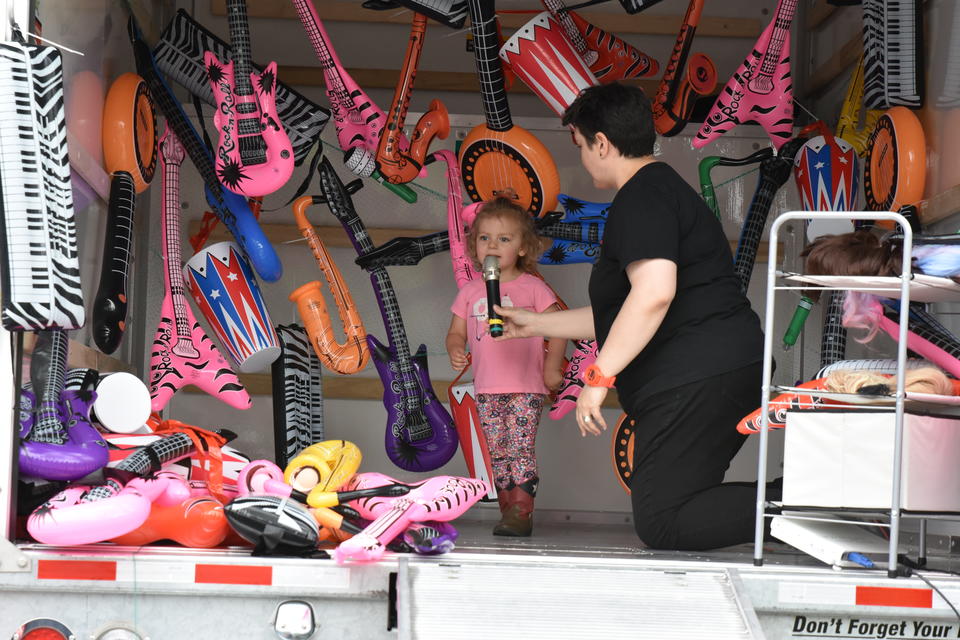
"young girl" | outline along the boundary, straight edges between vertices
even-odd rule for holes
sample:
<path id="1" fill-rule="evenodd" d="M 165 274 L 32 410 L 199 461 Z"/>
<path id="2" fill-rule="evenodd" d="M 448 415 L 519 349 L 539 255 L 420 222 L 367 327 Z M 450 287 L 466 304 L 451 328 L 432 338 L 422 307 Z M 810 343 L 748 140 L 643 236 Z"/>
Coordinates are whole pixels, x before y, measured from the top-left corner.
<path id="1" fill-rule="evenodd" d="M 545 354 L 543 338 L 495 341 L 489 333 L 485 282 L 478 277 L 462 287 L 451 308 L 453 315 L 446 342 L 452 368 L 461 370 L 468 365 L 467 350 L 472 353 L 477 409 L 489 451 L 502 518 L 493 531 L 494 535 L 529 536 L 532 531 L 531 515 L 538 482 L 535 443 L 540 416 L 546 396 L 561 385 L 565 339 L 550 339 Z M 558 310 L 555 293 L 534 272 L 540 249 L 532 218 L 509 199 L 500 197 L 481 206 L 468 234 L 467 242 L 470 255 L 478 271 L 487 256 L 498 256 L 500 268 L 501 306 L 523 308 L 539 312 Z"/>

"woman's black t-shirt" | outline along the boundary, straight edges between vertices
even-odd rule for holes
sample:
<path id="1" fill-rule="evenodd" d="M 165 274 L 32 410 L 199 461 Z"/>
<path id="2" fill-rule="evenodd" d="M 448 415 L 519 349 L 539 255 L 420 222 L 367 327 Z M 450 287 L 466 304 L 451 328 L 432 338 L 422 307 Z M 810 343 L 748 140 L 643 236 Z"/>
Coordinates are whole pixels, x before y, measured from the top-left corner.
<path id="1" fill-rule="evenodd" d="M 601 348 L 630 289 L 626 268 L 631 262 L 647 259 L 667 259 L 677 264 L 676 294 L 658 330 L 643 351 L 617 376 L 616 385 L 621 404 L 628 413 L 636 411 L 640 402 L 651 394 L 741 368 L 762 360 L 763 337 L 758 316 L 753 312 L 747 299 L 740 291 L 729 245 L 719 221 L 689 184 L 667 164 L 655 162 L 641 168 L 617 193 L 610 207 L 599 258 L 592 270 L 589 286 L 596 336 Z"/>

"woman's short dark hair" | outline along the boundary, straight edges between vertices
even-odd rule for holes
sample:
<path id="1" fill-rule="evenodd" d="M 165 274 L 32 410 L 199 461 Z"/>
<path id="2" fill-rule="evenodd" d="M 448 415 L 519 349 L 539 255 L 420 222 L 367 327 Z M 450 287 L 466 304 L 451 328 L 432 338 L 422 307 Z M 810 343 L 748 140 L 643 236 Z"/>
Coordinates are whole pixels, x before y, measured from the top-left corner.
<path id="1" fill-rule="evenodd" d="M 651 103 L 642 89 L 617 83 L 611 83 L 590 87 L 582 91 L 561 116 L 563 125 L 573 125 L 592 147 L 597 132 L 602 132 L 624 157 L 640 157 L 652 155 L 656 136 L 653 123 Z"/>

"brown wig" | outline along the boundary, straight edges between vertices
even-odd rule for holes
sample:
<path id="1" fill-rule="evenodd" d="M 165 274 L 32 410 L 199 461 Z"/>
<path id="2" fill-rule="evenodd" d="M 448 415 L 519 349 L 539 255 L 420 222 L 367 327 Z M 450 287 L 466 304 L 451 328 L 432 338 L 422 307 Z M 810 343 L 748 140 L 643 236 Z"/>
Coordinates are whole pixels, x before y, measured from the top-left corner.
<path id="1" fill-rule="evenodd" d="M 803 250 L 799 256 L 805 258 L 805 274 L 816 275 L 868 276 L 896 276 L 900 274 L 902 261 L 902 250 L 899 244 L 883 241 L 875 234 L 865 230 L 858 230 L 851 233 L 821 236 Z"/>
<path id="2" fill-rule="evenodd" d="M 477 230 L 480 222 L 486 219 L 497 218 L 507 221 L 512 221 L 516 223 L 521 234 L 520 241 L 520 249 L 523 255 L 518 255 L 517 267 L 521 272 L 532 273 L 537 273 L 536 264 L 542 250 L 540 240 L 537 234 L 533 218 L 524 208 L 514 203 L 512 199 L 503 196 L 499 196 L 494 199 L 486 202 L 479 208 L 476 217 L 470 226 L 467 236 L 467 249 L 474 266 L 478 271 L 482 269 L 476 250 L 477 236 Z"/>

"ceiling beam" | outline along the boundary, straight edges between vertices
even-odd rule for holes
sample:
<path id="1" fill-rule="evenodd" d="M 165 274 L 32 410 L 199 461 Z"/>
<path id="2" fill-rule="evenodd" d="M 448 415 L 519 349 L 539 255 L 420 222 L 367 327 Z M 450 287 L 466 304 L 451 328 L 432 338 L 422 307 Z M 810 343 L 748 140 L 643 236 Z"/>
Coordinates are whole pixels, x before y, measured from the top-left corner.
<path id="1" fill-rule="evenodd" d="M 597 27 L 613 34 L 666 35 L 675 36 L 679 31 L 682 21 L 682 15 L 652 15 L 644 14 L 634 17 L 622 13 L 578 12 L 580 16 Z M 375 11 L 363 8 L 359 2 L 334 2 L 327 0 L 322 6 L 321 19 L 325 22 L 350 22 L 410 25 L 410 12 L 404 9 Z M 697 35 L 711 37 L 756 38 L 761 33 L 763 25 L 759 19 L 749 18 L 702 16 L 697 27 Z M 247 0 L 247 15 L 252 18 L 266 18 L 297 19 L 297 13 L 291 3 L 272 0 Z M 498 15 L 503 29 L 517 29 L 531 18 L 533 14 L 519 14 L 503 13 Z M 226 16 L 226 0 L 210 0 L 210 13 L 216 16 Z"/>
<path id="2" fill-rule="evenodd" d="M 464 72 L 417 70 L 415 82 L 415 91 L 438 92 L 459 92 L 478 93 L 480 89 L 476 73 L 472 72 Z M 350 68 L 346 70 L 358 85 L 366 89 L 394 89 L 400 73 L 399 69 L 382 69 Z M 312 87 L 325 86 L 322 68 L 317 66 L 282 65 L 278 70 L 278 77 L 286 84 L 291 86 Z M 627 79 L 625 83 L 640 87 L 649 95 L 655 95 L 659 84 L 659 79 Z M 531 90 L 522 82 L 514 82 L 509 91 L 516 94 L 532 94 Z"/>

